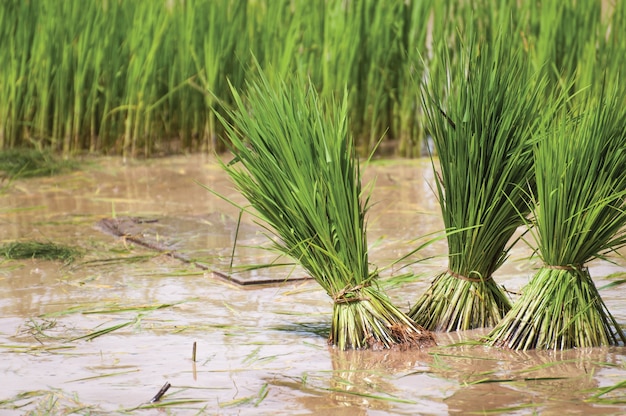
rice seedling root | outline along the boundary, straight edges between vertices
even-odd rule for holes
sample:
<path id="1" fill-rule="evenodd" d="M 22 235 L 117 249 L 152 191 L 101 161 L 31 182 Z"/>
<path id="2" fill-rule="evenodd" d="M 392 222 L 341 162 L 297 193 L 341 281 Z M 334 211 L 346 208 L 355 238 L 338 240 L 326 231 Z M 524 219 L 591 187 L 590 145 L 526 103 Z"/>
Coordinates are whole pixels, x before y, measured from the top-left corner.
<path id="1" fill-rule="evenodd" d="M 432 333 L 414 322 L 392 304 L 390 300 L 378 289 L 366 287 L 354 288 L 347 293 L 340 296 L 333 296 L 334 302 L 331 332 L 328 343 L 337 346 L 341 349 L 362 349 L 383 350 L 390 349 L 402 351 L 436 346 L 436 340 Z"/>

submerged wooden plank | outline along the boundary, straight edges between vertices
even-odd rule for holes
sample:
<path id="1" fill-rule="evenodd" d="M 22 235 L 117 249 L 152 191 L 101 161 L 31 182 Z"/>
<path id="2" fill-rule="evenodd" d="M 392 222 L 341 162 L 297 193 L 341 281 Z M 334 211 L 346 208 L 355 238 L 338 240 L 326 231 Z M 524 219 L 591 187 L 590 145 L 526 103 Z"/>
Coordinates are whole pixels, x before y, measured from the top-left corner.
<path id="1" fill-rule="evenodd" d="M 162 223 L 162 219 L 133 217 L 103 218 L 96 223 L 95 227 L 104 233 L 123 239 L 123 241 L 132 243 L 156 251 L 187 264 L 191 264 L 198 268 L 207 272 L 214 277 L 243 286 L 279 284 L 285 282 L 311 280 L 311 277 L 300 275 L 296 276 L 277 274 L 270 274 L 251 277 L 244 274 L 233 274 L 225 273 L 203 262 L 195 260 L 173 248 L 172 244 L 168 243 L 174 236 L 163 236 L 162 231 L 155 228 Z M 197 227 L 201 226 L 200 220 Z"/>

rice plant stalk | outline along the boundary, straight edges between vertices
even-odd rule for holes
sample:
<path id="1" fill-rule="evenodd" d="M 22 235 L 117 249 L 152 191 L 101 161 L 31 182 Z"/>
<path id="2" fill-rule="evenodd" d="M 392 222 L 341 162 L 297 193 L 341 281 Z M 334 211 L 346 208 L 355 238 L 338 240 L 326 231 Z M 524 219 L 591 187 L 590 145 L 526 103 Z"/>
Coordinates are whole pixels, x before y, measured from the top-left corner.
<path id="1" fill-rule="evenodd" d="M 445 227 L 448 232 L 448 269 L 437 276 L 429 289 L 417 299 L 409 314 L 416 322 L 431 330 L 451 331 L 494 326 L 511 307 L 506 295 L 493 279 L 493 273 L 505 262 L 513 235 L 530 209 L 528 200 L 534 186 L 532 144 L 532 134 L 538 122 L 539 93 L 542 83 L 531 70 L 515 44 L 515 38 L 504 31 L 492 41 L 484 40 L 479 43 L 474 35 L 468 35 L 469 43 L 462 45 L 457 62 L 452 61 L 449 50 L 443 53 L 442 64 L 430 73 L 422 88 L 423 104 L 439 161 L 436 185 Z"/>
<path id="2" fill-rule="evenodd" d="M 266 225 L 267 231 L 275 236 L 275 249 L 295 258 L 322 287 L 333 300 L 333 313 L 329 342 L 341 349 L 384 348 L 411 348 L 435 344 L 432 334 L 420 327 L 394 306 L 377 285 L 377 271 L 369 269 L 365 222 L 369 196 L 362 193 L 359 166 L 352 139 L 348 131 L 346 94 L 338 108 L 333 101 L 323 103 L 312 86 L 296 82 L 273 88 L 262 73 L 257 81 L 248 83 L 247 102 L 232 88 L 236 109 L 229 112 L 234 124 L 229 124 L 221 117 L 228 134 L 235 159 L 224 167 L 236 185 Z"/>
<path id="3" fill-rule="evenodd" d="M 596 85 L 578 99 L 579 103 L 568 118 L 563 116 L 538 144 L 535 151 L 537 194 L 531 230 L 536 249 L 544 264 L 523 290 L 522 295 L 511 310 L 489 335 L 489 343 L 514 349 L 559 349 L 613 345 L 626 340 L 623 332 L 604 304 L 585 265 L 594 258 L 603 258 L 612 251 L 626 244 L 624 228 L 626 224 L 626 176 L 623 171 L 626 166 L 626 135 L 624 128 L 626 117 L 622 102 L 624 90 L 618 83 L 609 83 L 600 89 Z"/>

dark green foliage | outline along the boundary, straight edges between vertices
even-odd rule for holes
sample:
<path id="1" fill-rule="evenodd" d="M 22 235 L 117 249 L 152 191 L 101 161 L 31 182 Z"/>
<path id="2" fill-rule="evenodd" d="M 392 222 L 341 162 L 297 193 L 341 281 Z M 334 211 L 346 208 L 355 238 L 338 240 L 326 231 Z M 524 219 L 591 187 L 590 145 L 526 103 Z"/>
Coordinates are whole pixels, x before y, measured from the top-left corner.
<path id="1" fill-rule="evenodd" d="M 50 242 L 25 241 L 23 242 L 15 242 L 6 244 L 0 247 L 0 254 L 8 259 L 30 259 L 59 260 L 65 263 L 70 263 L 83 254 L 80 249 Z"/>
<path id="2" fill-rule="evenodd" d="M 48 176 L 66 172 L 76 168 L 78 164 L 74 161 L 61 160 L 48 151 L 40 151 L 32 149 L 14 148 L 0 151 L 0 171 L 6 176 L 12 178 L 24 178 L 38 176 Z"/>

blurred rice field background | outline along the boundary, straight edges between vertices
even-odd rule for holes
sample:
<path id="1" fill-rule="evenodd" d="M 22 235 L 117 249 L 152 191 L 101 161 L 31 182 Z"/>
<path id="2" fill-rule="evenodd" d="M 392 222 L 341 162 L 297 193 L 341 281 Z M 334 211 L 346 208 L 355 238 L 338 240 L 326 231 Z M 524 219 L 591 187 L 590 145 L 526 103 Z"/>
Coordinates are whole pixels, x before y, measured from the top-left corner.
<path id="1" fill-rule="evenodd" d="M 516 35 L 510 38 L 510 48 L 523 48 L 539 71 L 548 71 L 555 85 L 572 85 L 572 92 L 607 72 L 616 72 L 624 61 L 626 8 L 623 2 L 583 2 L 575 0 L 524 1 L 510 0 L 389 0 L 382 2 L 374 0 L 134 0 L 5 0 L 0 7 L 0 149 L 27 147 L 52 150 L 67 156 L 90 153 L 140 157 L 186 152 L 221 150 L 222 129 L 213 110 L 225 115 L 232 102 L 228 84 L 245 91 L 245 82 L 256 70 L 255 59 L 270 78 L 278 81 L 294 75 L 309 77 L 322 97 L 348 95 L 350 127 L 362 155 L 371 152 L 382 137 L 382 149 L 388 149 L 397 156 L 423 156 L 425 132 L 418 88 L 426 67 L 436 67 L 440 47 L 456 42 L 456 34 L 472 23 L 481 38 L 490 39 L 500 25 L 511 27 Z"/>

